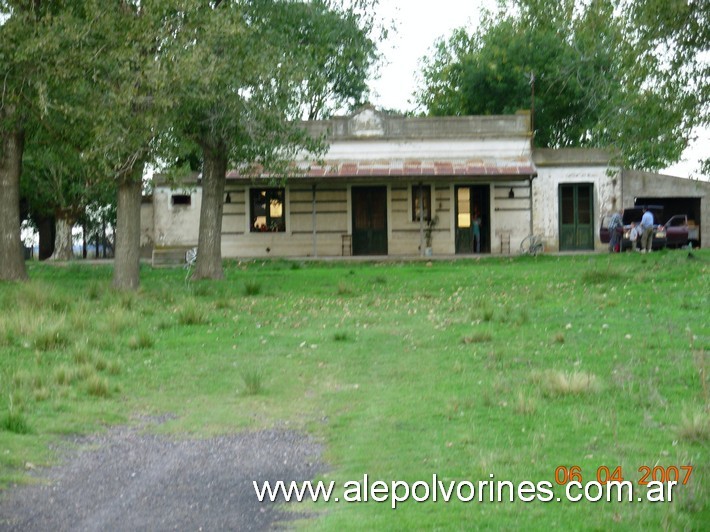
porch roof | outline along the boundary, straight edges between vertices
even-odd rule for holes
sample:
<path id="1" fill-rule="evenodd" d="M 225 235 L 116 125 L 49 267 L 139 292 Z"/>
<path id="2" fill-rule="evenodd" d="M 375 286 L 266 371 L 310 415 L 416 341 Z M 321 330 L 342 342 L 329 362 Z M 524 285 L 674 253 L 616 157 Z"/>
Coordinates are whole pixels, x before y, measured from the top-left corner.
<path id="1" fill-rule="evenodd" d="M 532 160 L 528 157 L 501 159 L 419 159 L 410 158 L 400 159 L 357 160 L 327 160 L 321 163 L 295 163 L 292 169 L 294 177 L 333 179 L 342 179 L 366 177 L 451 177 L 458 176 L 501 177 L 534 176 L 537 172 Z M 228 171 L 227 178 L 231 180 L 247 180 L 257 177 L 265 178 L 276 177 L 257 168 L 243 171 L 236 170 Z"/>

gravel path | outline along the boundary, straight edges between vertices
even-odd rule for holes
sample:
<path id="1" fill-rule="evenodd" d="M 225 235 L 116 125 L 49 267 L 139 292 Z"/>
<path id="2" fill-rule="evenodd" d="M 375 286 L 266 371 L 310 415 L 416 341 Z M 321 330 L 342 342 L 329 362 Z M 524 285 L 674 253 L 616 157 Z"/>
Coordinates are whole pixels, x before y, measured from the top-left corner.
<path id="1" fill-rule="evenodd" d="M 268 530 L 288 526 L 287 521 L 305 515 L 280 511 L 277 503 L 258 502 L 251 481 L 309 480 L 325 469 L 320 462 L 321 446 L 301 433 L 276 430 L 237 434 L 206 439 L 181 439 L 146 433 L 139 427 L 118 427 L 101 434 L 72 441 L 74 449 L 68 452 L 61 466 L 34 471 L 34 476 L 48 481 L 37 485 L 18 487 L 0 493 L 0 530 L 47 531 L 227 530 Z"/>

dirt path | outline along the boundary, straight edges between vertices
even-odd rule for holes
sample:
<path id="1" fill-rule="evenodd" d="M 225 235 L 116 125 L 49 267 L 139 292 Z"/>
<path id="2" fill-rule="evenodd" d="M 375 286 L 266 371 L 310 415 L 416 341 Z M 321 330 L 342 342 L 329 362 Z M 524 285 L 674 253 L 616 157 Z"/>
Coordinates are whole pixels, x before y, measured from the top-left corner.
<path id="1" fill-rule="evenodd" d="M 265 431 L 224 436 L 204 440 L 180 439 L 146 433 L 139 428 L 119 427 L 99 435 L 74 440 L 75 449 L 68 452 L 61 466 L 36 471 L 34 476 L 48 481 L 37 485 L 14 488 L 0 493 L 0 530 L 52 531 L 223 530 L 265 530 L 284 527 L 284 522 L 304 515 L 281 512 L 275 503 L 258 503 L 251 481 L 310 480 L 324 469 L 320 462 L 321 446 L 302 434 L 286 431 Z"/>

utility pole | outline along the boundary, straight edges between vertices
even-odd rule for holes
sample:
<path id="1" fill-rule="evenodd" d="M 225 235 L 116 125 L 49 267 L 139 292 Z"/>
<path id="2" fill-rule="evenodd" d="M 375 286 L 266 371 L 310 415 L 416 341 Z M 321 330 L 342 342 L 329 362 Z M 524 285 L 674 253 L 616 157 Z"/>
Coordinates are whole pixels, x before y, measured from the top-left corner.
<path id="1" fill-rule="evenodd" d="M 533 71 L 531 71 L 529 81 L 531 88 L 531 136 L 531 140 L 532 140 L 531 144 L 534 144 L 534 136 L 535 130 L 534 126 L 535 106 L 535 76 Z"/>

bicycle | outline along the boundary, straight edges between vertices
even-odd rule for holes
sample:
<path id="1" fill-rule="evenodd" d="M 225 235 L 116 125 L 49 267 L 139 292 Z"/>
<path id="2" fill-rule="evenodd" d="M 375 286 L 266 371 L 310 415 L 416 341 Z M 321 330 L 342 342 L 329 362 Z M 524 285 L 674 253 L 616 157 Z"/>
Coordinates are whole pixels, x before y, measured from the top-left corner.
<path id="1" fill-rule="evenodd" d="M 184 267 L 186 270 L 186 275 L 185 279 L 187 283 L 187 281 L 190 275 L 192 268 L 196 264 L 198 248 L 194 247 L 186 251 L 185 256 L 185 263 Z"/>
<path id="2" fill-rule="evenodd" d="M 541 235 L 537 235 L 531 234 L 523 239 L 520 245 L 520 250 L 521 254 L 526 255 L 536 256 L 544 251 L 544 242 Z"/>

